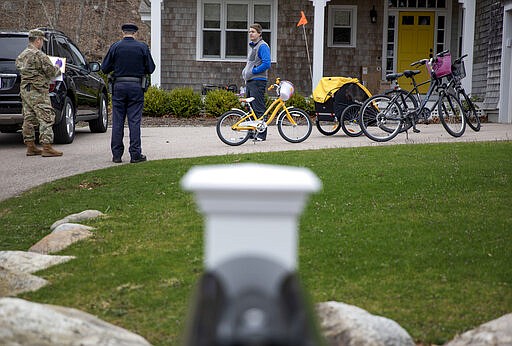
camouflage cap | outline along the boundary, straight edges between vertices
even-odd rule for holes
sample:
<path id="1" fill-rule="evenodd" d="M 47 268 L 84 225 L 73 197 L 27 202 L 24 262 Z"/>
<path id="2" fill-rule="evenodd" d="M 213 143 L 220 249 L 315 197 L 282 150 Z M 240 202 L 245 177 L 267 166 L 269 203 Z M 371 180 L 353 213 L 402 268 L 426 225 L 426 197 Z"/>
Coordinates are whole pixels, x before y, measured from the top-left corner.
<path id="1" fill-rule="evenodd" d="M 29 31 L 29 38 L 41 38 L 46 41 L 48 41 L 45 36 L 44 32 L 38 29 L 33 29 Z"/>

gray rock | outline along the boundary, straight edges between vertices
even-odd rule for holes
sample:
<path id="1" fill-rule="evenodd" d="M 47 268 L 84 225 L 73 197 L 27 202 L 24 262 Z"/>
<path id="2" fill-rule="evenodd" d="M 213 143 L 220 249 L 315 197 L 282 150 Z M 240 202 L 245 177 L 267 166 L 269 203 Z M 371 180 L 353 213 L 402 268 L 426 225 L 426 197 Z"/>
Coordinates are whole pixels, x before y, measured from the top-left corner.
<path id="1" fill-rule="evenodd" d="M 326 339 L 328 345 L 335 346 L 414 346 L 415 344 L 409 334 L 396 322 L 387 318 L 373 315 L 358 307 L 342 303 L 330 301 L 316 304 L 316 310 L 322 333 Z"/>
<path id="2" fill-rule="evenodd" d="M 35 291 L 48 284 L 48 281 L 28 273 L 21 272 L 17 271 L 13 271 L 0 266 L 0 297 L 13 296 L 22 293 L 26 292 Z M 0 340 L 2 340 L 1 335 Z M 1 327 L 1 321 L 0 324 Z"/>
<path id="3" fill-rule="evenodd" d="M 94 235 L 89 231 L 95 228 L 73 223 L 67 223 L 61 225 L 56 228 L 48 235 L 32 246 L 28 251 L 44 254 L 54 253 L 62 250 L 66 248 L 70 245 L 76 242 Z"/>
<path id="4" fill-rule="evenodd" d="M 478 327 L 477 328 L 464 333 L 458 336 L 453 340 L 444 345 L 447 346 L 512 346 L 512 312 L 499 318 L 483 324 Z"/>
<path id="5" fill-rule="evenodd" d="M 50 229 L 53 230 L 59 226 L 60 225 L 66 223 L 74 223 L 79 222 L 90 219 L 91 219 L 106 215 L 101 212 L 97 210 L 85 210 L 85 211 L 78 213 L 69 215 L 64 218 L 53 223 Z"/>
<path id="6" fill-rule="evenodd" d="M 15 271 L 27 273 L 33 273 L 70 260 L 76 258 L 73 256 L 60 256 L 40 254 L 35 252 L 15 251 L 0 251 L 0 266 L 12 271 Z"/>
<path id="7" fill-rule="evenodd" d="M 0 339 L 5 346 L 31 345 L 46 346 L 54 345 L 93 346 L 129 346 L 150 345 L 143 337 L 116 326 L 103 321 L 92 315 L 78 310 L 58 306 L 34 303 L 15 298 L 0 298 Z"/>

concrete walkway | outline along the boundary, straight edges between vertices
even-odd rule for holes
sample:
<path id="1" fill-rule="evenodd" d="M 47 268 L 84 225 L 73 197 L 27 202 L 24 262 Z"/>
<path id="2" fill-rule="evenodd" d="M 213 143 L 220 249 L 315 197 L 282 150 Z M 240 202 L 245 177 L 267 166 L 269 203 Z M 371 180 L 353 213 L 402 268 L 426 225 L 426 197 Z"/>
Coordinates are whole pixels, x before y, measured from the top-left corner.
<path id="1" fill-rule="evenodd" d="M 483 124 L 481 132 L 474 132 L 469 127 L 461 138 L 455 138 L 449 135 L 441 125 L 420 125 L 421 133 L 409 133 L 409 138 L 404 134 L 400 134 L 390 142 L 376 143 L 363 136 L 354 138 L 348 137 L 341 132 L 331 137 L 321 135 L 314 126 L 311 136 L 304 143 L 292 144 L 282 139 L 273 125 L 269 130 L 267 142 L 256 142 L 250 141 L 238 147 L 231 147 L 224 144 L 218 139 L 214 127 L 158 127 L 142 129 L 142 145 L 144 154 L 151 160 L 259 152 L 281 151 L 389 145 L 452 142 L 495 141 L 512 140 L 512 124 Z M 20 134 L 0 134 L 0 201 L 9 198 L 38 185 L 61 178 L 116 165 L 111 162 L 110 143 L 110 129 L 104 134 L 91 134 L 87 128 L 77 129 L 77 136 L 71 145 L 56 145 L 56 149 L 64 151 L 64 156 L 55 158 L 29 157 L 25 156 L 25 148 Z M 128 146 L 128 132 L 126 132 L 124 161 L 129 163 Z"/>

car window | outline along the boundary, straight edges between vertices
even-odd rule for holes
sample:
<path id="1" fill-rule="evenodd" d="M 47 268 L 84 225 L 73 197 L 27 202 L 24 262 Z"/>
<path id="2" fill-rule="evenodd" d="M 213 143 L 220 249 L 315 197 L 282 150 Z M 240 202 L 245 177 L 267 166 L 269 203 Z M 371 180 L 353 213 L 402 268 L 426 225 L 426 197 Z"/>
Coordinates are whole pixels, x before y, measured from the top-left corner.
<path id="1" fill-rule="evenodd" d="M 76 46 L 69 42 L 68 42 L 71 52 L 74 57 L 75 64 L 81 67 L 82 68 L 86 68 L 86 66 L 87 64 L 85 59 L 79 50 Z"/>
<path id="2" fill-rule="evenodd" d="M 67 64 L 76 65 L 75 60 L 72 54 L 67 41 L 64 37 L 57 37 L 56 36 L 55 41 L 57 43 L 57 47 L 54 47 L 54 54 L 57 54 L 58 56 L 66 58 L 66 60 Z"/>
<path id="3" fill-rule="evenodd" d="M 0 60 L 15 60 L 20 53 L 27 47 L 28 43 L 28 37 L 22 37 L 18 36 L 16 37 L 0 37 L 0 44 L 1 48 L 0 51 Z"/>

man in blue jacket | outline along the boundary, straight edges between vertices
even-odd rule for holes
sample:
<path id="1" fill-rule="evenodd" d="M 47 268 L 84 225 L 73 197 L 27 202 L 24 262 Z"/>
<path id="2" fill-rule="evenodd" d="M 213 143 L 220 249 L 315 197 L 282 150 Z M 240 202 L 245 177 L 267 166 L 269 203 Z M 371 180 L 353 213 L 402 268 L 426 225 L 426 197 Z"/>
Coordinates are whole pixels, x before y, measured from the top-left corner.
<path id="1" fill-rule="evenodd" d="M 103 61 L 102 70 L 105 74 L 113 73 L 112 101 L 113 107 L 111 149 L 113 157 L 112 162 L 121 163 L 124 150 L 123 140 L 125 119 L 127 118 L 130 136 L 129 154 L 131 163 L 136 163 L 146 161 L 147 157 L 141 153 L 141 132 L 140 128 L 144 101 L 144 82 L 146 76 L 154 72 L 155 65 L 148 47 L 145 43 L 138 41 L 134 37 L 139 29 L 134 23 L 122 24 L 123 39 L 113 43 Z"/>
<path id="2" fill-rule="evenodd" d="M 249 53 L 247 63 L 242 72 L 242 76 L 246 83 L 246 97 L 254 97 L 255 99 L 251 104 L 257 116 L 259 117 L 263 115 L 266 109 L 264 97 L 268 78 L 268 71 L 271 65 L 271 57 L 269 45 L 262 39 L 262 26 L 257 23 L 250 25 L 249 33 L 250 45 L 251 49 Z M 264 141 L 266 138 L 267 130 L 255 136 L 257 140 Z"/>

